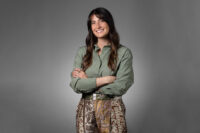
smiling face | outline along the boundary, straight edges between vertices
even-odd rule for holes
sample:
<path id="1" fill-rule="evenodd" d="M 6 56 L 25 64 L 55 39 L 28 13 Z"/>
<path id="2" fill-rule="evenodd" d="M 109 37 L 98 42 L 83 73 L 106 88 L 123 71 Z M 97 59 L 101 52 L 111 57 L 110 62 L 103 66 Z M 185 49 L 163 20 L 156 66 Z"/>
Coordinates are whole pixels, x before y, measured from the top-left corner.
<path id="1" fill-rule="evenodd" d="M 91 16 L 91 28 L 93 33 L 98 39 L 103 38 L 104 38 L 108 35 L 109 31 L 109 25 L 103 20 L 99 18 L 95 15 L 95 14 Z"/>

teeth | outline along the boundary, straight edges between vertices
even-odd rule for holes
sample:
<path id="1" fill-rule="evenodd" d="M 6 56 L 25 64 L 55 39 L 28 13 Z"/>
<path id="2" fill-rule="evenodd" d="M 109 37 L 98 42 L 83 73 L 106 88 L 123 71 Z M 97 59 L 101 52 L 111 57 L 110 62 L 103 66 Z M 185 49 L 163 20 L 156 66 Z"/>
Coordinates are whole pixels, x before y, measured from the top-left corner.
<path id="1" fill-rule="evenodd" d="M 104 31 L 102 30 L 98 30 L 95 32 L 99 32 L 97 33 Z"/>

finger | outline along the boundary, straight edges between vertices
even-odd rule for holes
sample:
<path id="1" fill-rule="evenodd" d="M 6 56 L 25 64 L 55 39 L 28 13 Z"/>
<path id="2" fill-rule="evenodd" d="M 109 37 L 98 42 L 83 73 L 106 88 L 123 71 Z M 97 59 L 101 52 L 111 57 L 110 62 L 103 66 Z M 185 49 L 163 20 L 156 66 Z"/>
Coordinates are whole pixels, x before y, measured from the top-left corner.
<path id="1" fill-rule="evenodd" d="M 77 75 L 73 74 L 72 73 L 72 77 L 75 77 Z"/>
<path id="2" fill-rule="evenodd" d="M 75 70 L 74 69 L 73 74 L 77 74 L 76 75 L 80 73 L 80 71 Z"/>
<path id="3" fill-rule="evenodd" d="M 72 76 L 75 77 L 77 75 L 74 73 L 72 73 Z"/>
<path id="4" fill-rule="evenodd" d="M 80 73 L 85 74 L 85 72 L 81 70 Z"/>
<path id="5" fill-rule="evenodd" d="M 75 74 L 71 76 L 75 77 L 79 77 L 78 76 L 77 74 Z"/>
<path id="6" fill-rule="evenodd" d="M 72 75 L 78 75 L 79 73 L 79 71 L 74 71 L 73 70 Z"/>
<path id="7" fill-rule="evenodd" d="M 72 75 L 74 75 L 78 72 L 74 71 L 73 70 Z"/>

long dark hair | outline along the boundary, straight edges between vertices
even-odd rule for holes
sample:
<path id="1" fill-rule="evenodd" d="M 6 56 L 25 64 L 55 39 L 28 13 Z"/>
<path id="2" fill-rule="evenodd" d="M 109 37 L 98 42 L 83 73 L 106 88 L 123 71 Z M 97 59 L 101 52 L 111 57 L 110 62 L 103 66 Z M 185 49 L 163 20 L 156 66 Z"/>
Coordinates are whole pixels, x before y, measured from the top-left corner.
<path id="1" fill-rule="evenodd" d="M 87 48 L 85 56 L 83 58 L 82 67 L 84 72 L 92 63 L 92 57 L 94 45 L 98 41 L 97 37 L 93 34 L 91 27 L 91 16 L 94 15 L 95 15 L 100 19 L 104 20 L 108 24 L 109 28 L 109 32 L 107 36 L 107 38 L 111 45 L 110 53 L 109 57 L 108 66 L 113 72 L 116 68 L 117 58 L 117 50 L 119 47 L 119 40 L 120 42 L 119 36 L 116 30 L 113 18 L 110 12 L 106 9 L 102 7 L 98 7 L 98 8 L 93 9 L 89 14 L 87 22 L 88 32 L 88 34 L 85 41 L 86 43 Z"/>

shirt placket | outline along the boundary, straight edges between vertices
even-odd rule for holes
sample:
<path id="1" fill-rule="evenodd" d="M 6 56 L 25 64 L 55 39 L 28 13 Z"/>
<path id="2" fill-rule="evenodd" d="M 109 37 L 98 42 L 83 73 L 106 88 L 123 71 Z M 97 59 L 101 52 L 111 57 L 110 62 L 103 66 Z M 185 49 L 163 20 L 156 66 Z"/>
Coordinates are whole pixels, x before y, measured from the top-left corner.
<path id="1" fill-rule="evenodd" d="M 102 52 L 100 56 L 99 54 L 98 56 L 98 52 L 97 54 L 99 59 L 100 64 L 99 62 L 100 66 L 99 64 L 98 75 L 101 77 L 102 76 L 100 72 L 101 72 L 102 63 L 102 59 L 101 56 L 102 55 L 103 51 Z"/>
<path id="2" fill-rule="evenodd" d="M 98 55 L 98 50 L 101 48 L 96 47 L 96 56 L 98 56 L 99 64 L 98 74 L 100 78 L 102 75 L 101 70 L 103 66 L 102 67 L 103 62 L 105 62 L 106 61 L 104 57 L 105 57 L 105 53 L 107 53 L 109 49 L 107 48 L 109 47 L 105 46 L 102 48 L 102 51 L 100 55 Z"/>
<path id="3" fill-rule="evenodd" d="M 102 78 L 102 71 L 101 70 L 103 66 L 102 65 L 104 61 L 105 63 L 104 55 L 105 57 L 104 53 L 105 55 L 105 52 L 108 52 L 105 50 L 108 50 L 104 47 L 103 46 L 102 52 L 99 56 L 99 58 L 101 63 L 99 64 L 101 64 L 99 68 L 99 74 Z"/>

